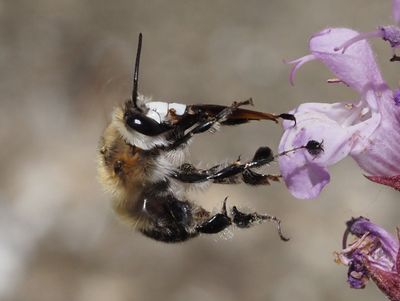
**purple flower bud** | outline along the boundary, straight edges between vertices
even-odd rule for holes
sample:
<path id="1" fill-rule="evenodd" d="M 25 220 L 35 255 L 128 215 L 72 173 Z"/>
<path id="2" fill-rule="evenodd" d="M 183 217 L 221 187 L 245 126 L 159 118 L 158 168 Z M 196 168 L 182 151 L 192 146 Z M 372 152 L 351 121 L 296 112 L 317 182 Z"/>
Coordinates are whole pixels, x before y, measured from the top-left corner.
<path id="1" fill-rule="evenodd" d="M 388 26 L 383 26 L 379 27 L 380 32 L 381 30 L 381 35 L 382 39 L 389 42 L 392 48 L 396 48 L 400 46 L 400 28 L 396 26 L 390 25 Z"/>

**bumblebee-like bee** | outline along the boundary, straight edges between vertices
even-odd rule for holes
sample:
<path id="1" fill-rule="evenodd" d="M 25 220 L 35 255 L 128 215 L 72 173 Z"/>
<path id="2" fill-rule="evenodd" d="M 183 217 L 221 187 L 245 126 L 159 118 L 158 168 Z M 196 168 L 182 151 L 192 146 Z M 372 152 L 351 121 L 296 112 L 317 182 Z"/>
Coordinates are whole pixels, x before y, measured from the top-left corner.
<path id="1" fill-rule="evenodd" d="M 117 214 L 133 225 L 145 235 L 159 241 L 170 242 L 181 242 L 197 236 L 201 233 L 218 233 L 233 224 L 241 228 L 246 228 L 256 223 L 269 219 L 276 223 L 280 237 L 286 241 L 280 230 L 280 221 L 275 217 L 264 214 L 240 212 L 235 206 L 228 211 L 224 200 L 220 213 L 213 214 L 186 198 L 187 185 L 206 182 L 228 184 L 243 182 L 250 185 L 263 185 L 279 180 L 277 176 L 260 174 L 253 170 L 267 164 L 275 159 L 269 147 L 259 147 L 251 161 L 243 163 L 238 160 L 230 164 L 221 164 L 205 170 L 199 169 L 185 161 L 185 152 L 190 141 L 195 134 L 211 131 L 222 125 L 236 125 L 255 120 L 271 120 L 276 122 L 281 118 L 295 121 L 294 115 L 286 114 L 277 115 L 242 109 L 241 106 L 252 104 L 251 99 L 243 102 L 234 102 L 231 106 L 211 105 L 189 105 L 150 101 L 138 93 L 138 80 L 142 38 L 140 33 L 133 78 L 133 87 L 132 98 L 114 110 L 111 121 L 100 140 L 98 167 L 100 182 L 113 194 L 113 206 Z"/>

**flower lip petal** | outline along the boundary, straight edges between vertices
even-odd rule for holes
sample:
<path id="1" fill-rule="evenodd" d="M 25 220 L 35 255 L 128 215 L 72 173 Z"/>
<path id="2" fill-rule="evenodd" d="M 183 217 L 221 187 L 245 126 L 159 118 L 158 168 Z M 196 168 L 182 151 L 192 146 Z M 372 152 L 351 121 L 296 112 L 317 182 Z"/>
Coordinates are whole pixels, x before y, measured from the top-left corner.
<path id="1" fill-rule="evenodd" d="M 327 167 L 342 159 L 349 154 L 352 148 L 354 132 L 357 128 L 346 129 L 341 126 L 333 119 L 329 118 L 329 115 L 323 113 L 328 107 L 337 106 L 334 104 L 309 104 L 299 107 L 295 113 L 297 121 L 297 127 L 286 128 L 279 146 L 279 152 L 282 153 L 294 149 L 298 150 L 279 157 L 279 163 L 281 172 L 285 182 L 289 190 L 295 197 L 303 199 L 311 199 L 317 197 L 321 191 L 329 182 L 330 178 Z M 305 149 L 298 149 L 300 146 L 306 146 Z M 349 112 L 343 111 L 342 115 Z"/>
<path id="2" fill-rule="evenodd" d="M 291 169 L 290 163 L 290 159 L 285 161 L 280 161 L 280 166 L 288 166 L 285 168 L 288 172 L 285 175 L 285 182 L 289 190 L 293 196 L 299 199 L 313 199 L 317 197 L 325 186 L 329 183 L 330 179 L 329 173 L 327 172 L 326 168 L 313 164 L 308 163 Z"/>

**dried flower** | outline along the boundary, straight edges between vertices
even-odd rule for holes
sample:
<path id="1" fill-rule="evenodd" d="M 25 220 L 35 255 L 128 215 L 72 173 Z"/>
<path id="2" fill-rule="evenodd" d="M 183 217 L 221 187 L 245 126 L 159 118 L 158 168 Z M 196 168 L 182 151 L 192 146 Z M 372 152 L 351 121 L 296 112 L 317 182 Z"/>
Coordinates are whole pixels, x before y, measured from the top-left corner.
<path id="1" fill-rule="evenodd" d="M 392 301 L 400 301 L 400 263 L 399 240 L 395 238 L 384 229 L 365 218 L 359 217 L 346 222 L 347 226 L 343 239 L 343 250 L 336 253 L 336 261 L 349 267 L 347 280 L 351 287 L 357 289 L 364 288 L 369 279 L 372 279 L 383 293 Z M 349 234 L 356 235 L 356 240 L 347 247 L 347 239 Z"/>
<path id="2" fill-rule="evenodd" d="M 279 146 L 279 152 L 304 145 L 311 140 L 324 143 L 324 151 L 318 156 L 312 156 L 309 152 L 302 150 L 280 157 L 279 161 L 281 172 L 286 184 L 293 195 L 298 198 L 308 199 L 317 197 L 330 178 L 327 167 L 334 164 L 349 155 L 353 158 L 366 173 L 373 176 L 395 176 L 400 175 L 400 107 L 396 103 L 393 93 L 384 81 L 375 60 L 374 55 L 367 41 L 363 40 L 355 44 L 344 53 L 334 51 L 335 46 L 343 43 L 359 35 L 356 31 L 344 28 L 330 28 L 322 31 L 314 35 L 310 41 L 311 54 L 288 63 L 294 64 L 290 77 L 292 83 L 296 72 L 306 62 L 318 60 L 326 65 L 340 81 L 358 92 L 360 98 L 354 102 L 339 102 L 331 104 L 323 103 L 304 103 L 291 112 L 296 117 L 297 125 L 284 121 L 285 130 Z"/>

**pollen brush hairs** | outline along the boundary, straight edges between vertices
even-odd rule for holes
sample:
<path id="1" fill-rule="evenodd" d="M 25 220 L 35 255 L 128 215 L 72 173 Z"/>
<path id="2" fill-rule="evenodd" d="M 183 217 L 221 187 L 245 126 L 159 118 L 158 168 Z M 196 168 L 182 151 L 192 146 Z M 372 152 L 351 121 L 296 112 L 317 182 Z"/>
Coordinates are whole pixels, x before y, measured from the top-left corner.
<path id="1" fill-rule="evenodd" d="M 113 207 L 117 214 L 145 235 L 159 241 L 170 242 L 181 242 L 197 236 L 201 233 L 218 233 L 233 224 L 240 228 L 246 228 L 266 220 L 273 221 L 282 240 L 287 240 L 283 235 L 280 228 L 280 220 L 267 214 L 243 213 L 234 206 L 228 211 L 225 198 L 220 213 L 213 214 L 188 199 L 185 192 L 189 186 L 201 183 L 236 184 L 241 182 L 250 185 L 265 185 L 278 180 L 278 176 L 266 175 L 255 172 L 254 169 L 265 165 L 276 159 L 268 147 L 259 147 L 251 161 L 243 163 L 238 160 L 230 164 L 220 164 L 206 170 L 200 169 L 185 161 L 185 151 L 194 135 L 215 130 L 221 125 L 232 126 L 255 120 L 270 120 L 276 122 L 281 118 L 295 121 L 294 116 L 286 113 L 278 115 L 244 109 L 240 107 L 253 104 L 251 99 L 240 102 L 235 102 L 230 106 L 208 104 L 188 105 L 155 101 L 151 101 L 138 93 L 140 56 L 142 47 L 142 34 L 139 34 L 138 44 L 133 76 L 132 98 L 114 110 L 110 124 L 106 128 L 99 142 L 98 171 L 100 182 L 112 195 Z"/>

